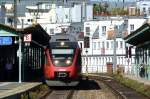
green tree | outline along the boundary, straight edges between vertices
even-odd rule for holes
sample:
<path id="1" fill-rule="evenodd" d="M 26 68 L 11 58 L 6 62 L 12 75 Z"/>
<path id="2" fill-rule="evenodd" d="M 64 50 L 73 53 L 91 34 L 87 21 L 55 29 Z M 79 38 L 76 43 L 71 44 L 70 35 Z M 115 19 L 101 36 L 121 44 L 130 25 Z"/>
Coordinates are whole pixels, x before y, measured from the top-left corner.
<path id="1" fill-rule="evenodd" d="M 107 9 L 108 11 L 109 4 L 106 2 L 104 2 L 102 6 L 103 11 L 104 13 L 108 12 Z"/>
<path id="2" fill-rule="evenodd" d="M 93 11 L 95 14 L 99 14 L 102 10 L 102 8 L 101 3 L 97 4 L 94 4 Z"/>
<path id="3" fill-rule="evenodd" d="M 103 11 L 104 13 L 109 12 L 107 10 L 109 6 L 110 5 L 106 2 L 102 3 L 98 3 L 93 5 L 93 10 L 94 14 L 101 14 Z"/>
<path id="4" fill-rule="evenodd" d="M 128 13 L 128 11 L 122 8 L 113 8 L 111 12 L 111 15 L 127 15 Z"/>

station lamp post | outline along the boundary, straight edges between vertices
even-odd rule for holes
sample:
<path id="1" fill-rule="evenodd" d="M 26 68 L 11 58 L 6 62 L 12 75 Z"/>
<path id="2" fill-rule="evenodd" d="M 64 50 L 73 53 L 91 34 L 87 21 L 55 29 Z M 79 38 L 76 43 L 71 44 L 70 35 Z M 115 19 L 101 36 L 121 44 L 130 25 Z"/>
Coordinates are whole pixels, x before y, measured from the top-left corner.
<path id="1" fill-rule="evenodd" d="M 21 45 L 22 39 L 21 41 L 21 36 L 19 34 L 19 47 L 18 51 L 19 63 L 19 83 L 23 82 L 22 81 L 21 78 L 22 80 L 21 75 L 22 77 L 21 73 L 22 75 L 21 70 L 22 70 L 21 66 L 22 60 L 21 62 L 22 58 L 22 54 L 21 49 L 22 43 Z"/>
<path id="2" fill-rule="evenodd" d="M 22 47 L 21 33 L 19 33 L 18 38 L 19 36 L 19 40 L 18 41 L 14 41 L 19 44 L 19 48 L 17 52 L 17 56 L 19 57 L 19 83 L 23 82 L 22 81 L 21 79 L 23 78 L 21 78 L 22 74 L 21 76 L 22 72 L 21 74 L 22 67 L 21 69 L 22 58 L 21 45 Z M 17 0 L 14 0 L 14 28 L 17 29 Z"/>

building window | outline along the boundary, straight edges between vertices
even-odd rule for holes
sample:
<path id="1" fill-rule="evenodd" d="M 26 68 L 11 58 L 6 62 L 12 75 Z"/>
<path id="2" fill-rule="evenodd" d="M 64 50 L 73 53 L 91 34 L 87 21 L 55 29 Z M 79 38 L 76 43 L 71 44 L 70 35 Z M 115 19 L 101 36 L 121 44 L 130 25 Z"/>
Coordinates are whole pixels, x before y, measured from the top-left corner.
<path id="1" fill-rule="evenodd" d="M 148 13 L 150 14 L 150 6 L 148 9 Z"/>
<path id="2" fill-rule="evenodd" d="M 102 34 L 103 36 L 106 35 L 106 26 L 102 26 Z"/>
<path id="3" fill-rule="evenodd" d="M 90 27 L 86 27 L 86 32 L 85 30 L 86 34 L 86 35 L 90 35 Z"/>
<path id="4" fill-rule="evenodd" d="M 93 42 L 93 50 L 97 49 L 96 48 L 96 42 Z"/>
<path id="5" fill-rule="evenodd" d="M 93 57 L 93 64 L 91 65 L 95 65 L 95 57 Z"/>
<path id="6" fill-rule="evenodd" d="M 89 65 L 91 65 L 91 58 L 89 56 Z"/>
<path id="7" fill-rule="evenodd" d="M 109 49 L 109 41 L 107 41 L 107 49 Z"/>
<path id="8" fill-rule="evenodd" d="M 111 48 L 113 48 L 114 44 L 112 40 L 111 43 Z"/>
<path id="9" fill-rule="evenodd" d="M 98 65 L 98 58 L 97 56 L 97 61 L 96 65 Z"/>
<path id="10" fill-rule="evenodd" d="M 100 49 L 100 42 L 98 42 L 98 49 Z"/>
<path id="11" fill-rule="evenodd" d="M 66 19 L 68 19 L 68 15 L 65 15 Z"/>
<path id="12" fill-rule="evenodd" d="M 45 9 L 50 9 L 50 5 L 45 5 Z"/>
<path id="13" fill-rule="evenodd" d="M 123 43 L 124 42 L 120 41 L 120 48 L 123 48 Z"/>
<path id="14" fill-rule="evenodd" d="M 82 50 L 83 46 L 82 48 L 82 43 L 80 43 L 80 47 Z"/>
<path id="15" fill-rule="evenodd" d="M 143 12 L 145 13 L 146 12 L 146 8 L 144 6 L 143 8 Z"/>
<path id="16" fill-rule="evenodd" d="M 54 29 L 50 29 L 50 34 L 54 34 Z"/>
<path id="17" fill-rule="evenodd" d="M 103 40 L 102 44 L 102 48 L 105 48 L 105 42 Z"/>
<path id="18" fill-rule="evenodd" d="M 130 30 L 133 31 L 134 31 L 134 24 L 131 24 L 130 26 Z"/>
<path id="19" fill-rule="evenodd" d="M 102 43 L 101 54 L 105 54 L 105 42 L 103 41 Z"/>

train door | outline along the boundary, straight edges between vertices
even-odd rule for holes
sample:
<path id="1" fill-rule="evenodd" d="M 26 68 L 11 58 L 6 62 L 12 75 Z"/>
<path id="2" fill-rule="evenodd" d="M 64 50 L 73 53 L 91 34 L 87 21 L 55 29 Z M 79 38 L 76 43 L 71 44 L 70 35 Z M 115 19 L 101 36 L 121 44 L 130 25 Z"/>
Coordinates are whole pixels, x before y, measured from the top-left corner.
<path id="1" fill-rule="evenodd" d="M 8 45 L 10 44 L 7 45 L 0 43 L 0 82 L 5 81 L 3 82 L 12 81 L 18 81 L 18 69 L 19 71 L 18 67 L 18 63 L 17 56 L 18 45 L 16 44 L 12 44 Z M 0 42 L 2 42 L 2 39 L 0 39 L 1 40 Z M 3 42 L 5 41 L 3 38 Z"/>

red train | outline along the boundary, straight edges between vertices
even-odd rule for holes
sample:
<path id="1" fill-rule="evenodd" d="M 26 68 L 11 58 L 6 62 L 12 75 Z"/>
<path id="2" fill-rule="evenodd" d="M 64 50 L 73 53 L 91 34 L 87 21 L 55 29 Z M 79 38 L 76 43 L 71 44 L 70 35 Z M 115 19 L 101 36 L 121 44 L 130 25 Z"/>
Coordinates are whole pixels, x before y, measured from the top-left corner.
<path id="1" fill-rule="evenodd" d="M 58 34 L 60 35 L 56 35 L 52 36 L 50 41 L 49 42 L 49 46 L 46 48 L 45 53 L 45 60 L 44 71 L 45 81 L 47 85 L 52 86 L 76 86 L 79 82 L 81 78 L 81 53 L 77 40 L 72 35 L 66 34 Z"/>

